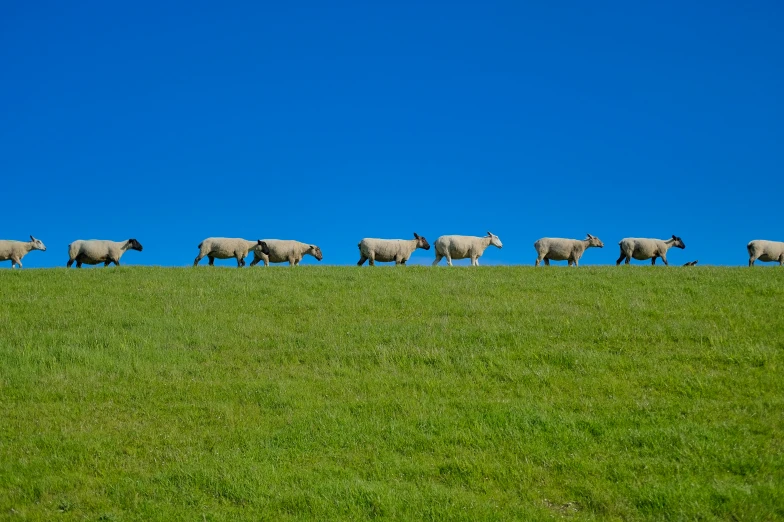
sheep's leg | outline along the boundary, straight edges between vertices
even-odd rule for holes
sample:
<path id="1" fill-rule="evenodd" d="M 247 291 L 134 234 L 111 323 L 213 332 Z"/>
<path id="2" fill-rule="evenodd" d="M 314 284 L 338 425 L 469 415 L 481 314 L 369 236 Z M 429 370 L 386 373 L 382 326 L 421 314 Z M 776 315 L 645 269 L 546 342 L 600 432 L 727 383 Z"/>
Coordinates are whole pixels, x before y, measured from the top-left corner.
<path id="1" fill-rule="evenodd" d="M 67 263 L 67 268 L 69 268 L 73 265 L 74 261 L 73 259 L 69 259 L 69 261 Z"/>
<path id="2" fill-rule="evenodd" d="M 82 262 L 79 260 L 77 260 L 76 264 L 76 268 L 81 268 L 82 266 Z"/>
<path id="3" fill-rule="evenodd" d="M 666 258 L 666 255 L 662 255 L 661 258 L 666 267 L 667 265 L 668 267 L 668 262 Z"/>
<path id="4" fill-rule="evenodd" d="M 655 264 L 657 257 L 658 256 L 653 256 L 651 262 L 652 260 L 651 264 L 654 265 L 655 265 Z"/>
<path id="5" fill-rule="evenodd" d="M 289 260 L 290 267 L 294 267 L 296 265 L 296 261 L 294 257 L 290 257 Z"/>
<path id="6" fill-rule="evenodd" d="M 260 260 L 261 262 L 261 258 L 254 253 L 254 258 L 250 265 L 250 267 L 252 267 L 259 263 Z"/>
<path id="7" fill-rule="evenodd" d="M 209 266 L 214 266 L 214 262 L 215 258 L 212 256 L 208 256 L 208 262 Z"/>
<path id="8" fill-rule="evenodd" d="M 432 266 L 434 266 L 438 265 L 438 264 L 443 257 L 443 256 L 437 253 L 436 252 L 436 257 L 434 263 L 433 261 Z"/>
<path id="9" fill-rule="evenodd" d="M 446 257 L 448 266 L 453 266 L 451 256 L 447 254 L 447 256 Z"/>
<path id="10" fill-rule="evenodd" d="M 109 260 L 106 260 L 104 263 L 104 267 L 108 267 L 111 263 L 113 261 Z"/>
<path id="11" fill-rule="evenodd" d="M 197 266 L 200 261 L 204 256 L 204 255 L 200 253 L 195 259 L 193 265 L 193 266 Z"/>
<path id="12" fill-rule="evenodd" d="M 545 265 L 549 267 L 550 265 L 550 259 L 548 258 L 544 258 L 544 261 Z"/>
<path id="13" fill-rule="evenodd" d="M 17 259 L 12 258 L 12 267 L 13 269 L 15 264 L 18 265 L 18 268 L 22 268 L 21 258 L 15 258 Z"/>
<path id="14" fill-rule="evenodd" d="M 117 260 L 115 260 L 113 261 L 115 265 L 116 266 L 120 266 L 120 263 L 118 258 Z"/>
<path id="15" fill-rule="evenodd" d="M 237 261 L 238 268 L 242 268 L 245 264 L 245 262 L 243 256 L 240 254 L 238 253 L 234 255 Z"/>
<path id="16" fill-rule="evenodd" d="M 357 264 L 357 266 L 362 266 L 368 258 L 366 256 L 362 255 L 361 255 L 360 259 Z"/>
<path id="17" fill-rule="evenodd" d="M 478 260 L 478 256 L 472 256 L 471 261 L 472 266 L 479 266 Z"/>
<path id="18" fill-rule="evenodd" d="M 375 266 L 375 254 L 371 252 L 369 256 L 368 257 L 370 266 Z"/>
<path id="19" fill-rule="evenodd" d="M 627 257 L 625 253 L 621 249 L 620 256 L 616 262 L 616 266 L 620 265 L 621 262 Z M 628 265 L 628 260 L 627 263 Z"/>
<path id="20" fill-rule="evenodd" d="M 269 259 L 267 258 L 263 258 L 265 268 L 266 267 L 270 266 L 269 265 Z"/>
<path id="21" fill-rule="evenodd" d="M 779 258 L 779 266 L 780 266 L 784 265 L 784 254 L 782 254 Z M 20 264 L 20 269 L 21 267 L 21 262 Z"/>

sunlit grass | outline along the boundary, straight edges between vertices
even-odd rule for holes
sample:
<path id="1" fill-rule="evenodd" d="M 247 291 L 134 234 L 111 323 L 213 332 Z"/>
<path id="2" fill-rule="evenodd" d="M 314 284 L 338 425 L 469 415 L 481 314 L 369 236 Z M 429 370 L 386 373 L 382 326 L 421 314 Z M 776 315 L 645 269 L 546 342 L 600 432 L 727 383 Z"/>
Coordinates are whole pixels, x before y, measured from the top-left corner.
<path id="1" fill-rule="evenodd" d="M 117 520 L 454 519 L 719 519 L 764 520 L 784 518 L 784 271 L 771 268 L 582 267 L 374 268 L 308 266 L 297 268 L 132 268 L 0 271 L 0 518 Z"/>

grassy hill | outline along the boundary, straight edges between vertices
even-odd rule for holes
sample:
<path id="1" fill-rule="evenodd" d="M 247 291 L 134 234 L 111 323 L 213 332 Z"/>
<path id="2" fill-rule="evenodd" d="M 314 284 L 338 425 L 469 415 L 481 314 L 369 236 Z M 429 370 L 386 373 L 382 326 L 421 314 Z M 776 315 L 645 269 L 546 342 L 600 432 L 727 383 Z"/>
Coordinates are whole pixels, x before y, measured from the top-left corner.
<path id="1" fill-rule="evenodd" d="M 689 268 L 633 266 L 534 269 L 530 267 L 430 268 L 302 267 L 298 268 L 136 268 L 0 271 L 0 519 L 86 520 L 310 520 L 383 518 L 404 520 L 615 519 L 704 519 L 772 520 L 784 518 L 784 269 Z"/>

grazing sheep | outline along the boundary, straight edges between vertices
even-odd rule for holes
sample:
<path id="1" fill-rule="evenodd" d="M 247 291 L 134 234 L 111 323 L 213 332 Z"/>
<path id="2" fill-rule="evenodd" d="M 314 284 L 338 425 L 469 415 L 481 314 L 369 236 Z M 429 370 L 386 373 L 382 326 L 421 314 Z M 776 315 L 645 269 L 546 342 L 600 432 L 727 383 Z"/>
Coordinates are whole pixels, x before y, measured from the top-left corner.
<path id="1" fill-rule="evenodd" d="M 670 239 L 666 240 L 642 238 L 624 238 L 619 242 L 620 248 L 620 256 L 616 263 L 618 266 L 625 258 L 625 264 L 629 264 L 631 258 L 641 260 L 652 259 L 652 265 L 655 265 L 656 259 L 660 256 L 665 265 L 669 265 L 666 258 L 667 251 L 673 246 L 678 248 L 685 249 L 685 245 L 680 237 L 673 235 Z"/>
<path id="2" fill-rule="evenodd" d="M 691 266 L 696 266 L 698 262 L 698 260 L 694 260 L 696 261 L 691 261 L 686 263 L 683 265 L 684 267 Z"/>
<path id="3" fill-rule="evenodd" d="M 105 267 L 113 262 L 116 266 L 120 265 L 119 261 L 123 254 L 128 250 L 133 250 L 142 251 L 142 245 L 135 239 L 128 239 L 130 240 L 118 242 L 106 240 L 79 240 L 75 241 L 69 245 L 69 260 L 66 267 L 71 267 L 75 261 L 77 268 L 81 268 L 81 264 L 95 265 L 103 262 Z"/>
<path id="4" fill-rule="evenodd" d="M 780 267 L 784 262 L 784 242 L 771 241 L 767 240 L 754 240 L 748 243 L 747 248 L 749 255 L 749 267 L 754 266 L 755 261 L 758 260 L 765 262 L 773 262 L 778 261 Z"/>
<path id="5" fill-rule="evenodd" d="M 556 238 L 542 238 L 535 242 L 534 246 L 538 254 L 535 266 L 539 266 L 543 259 L 546 266 L 549 266 L 551 260 L 562 261 L 567 259 L 569 267 L 573 264 L 577 266 L 580 259 L 587 248 L 592 247 L 596 247 L 603 248 L 604 245 L 600 239 L 587 233 L 587 238 L 583 240 Z"/>
<path id="6" fill-rule="evenodd" d="M 33 250 L 47 251 L 45 245 L 39 240 L 30 235 L 31 241 L 27 242 L 8 240 L 0 240 L 0 261 L 12 260 L 12 269 L 17 265 L 21 270 L 22 266 L 21 259 L 28 253 Z"/>
<path id="7" fill-rule="evenodd" d="M 389 262 L 394 261 L 396 265 L 403 265 L 407 262 L 414 250 L 421 248 L 425 250 L 430 250 L 430 245 L 424 237 L 414 233 L 414 239 L 409 240 L 395 239 L 387 239 L 365 238 L 358 243 L 358 247 L 360 252 L 360 259 L 356 265 L 362 266 L 366 260 L 369 260 L 369 265 L 374 266 L 376 261 L 383 262 Z"/>
<path id="8" fill-rule="evenodd" d="M 317 246 L 291 240 L 266 239 L 262 241 L 267 244 L 269 250 L 269 254 L 264 254 L 258 245 L 253 249 L 254 259 L 249 266 L 253 266 L 263 260 L 265 266 L 269 266 L 269 262 L 276 263 L 289 262 L 290 266 L 297 266 L 306 254 L 310 255 L 321 261 L 323 257 L 321 249 Z"/>
<path id="9" fill-rule="evenodd" d="M 471 266 L 479 266 L 478 259 L 487 247 L 492 244 L 500 249 L 503 245 L 498 236 L 488 232 L 486 237 L 451 235 L 440 236 L 435 243 L 436 256 L 435 261 L 431 264 L 434 266 L 438 264 L 442 258 L 446 257 L 448 265 L 452 267 L 452 259 L 460 259 L 471 258 Z"/>
<path id="10" fill-rule="evenodd" d="M 199 261 L 206 256 L 209 260 L 209 265 L 214 266 L 214 258 L 223 259 L 234 258 L 237 260 L 238 268 L 245 266 L 245 258 L 250 250 L 256 247 L 260 247 L 263 254 L 269 254 L 270 250 L 265 242 L 261 240 L 251 241 L 240 238 L 228 238 L 212 237 L 204 240 L 197 246 L 200 250 L 199 254 L 195 259 L 193 266 L 198 265 Z"/>

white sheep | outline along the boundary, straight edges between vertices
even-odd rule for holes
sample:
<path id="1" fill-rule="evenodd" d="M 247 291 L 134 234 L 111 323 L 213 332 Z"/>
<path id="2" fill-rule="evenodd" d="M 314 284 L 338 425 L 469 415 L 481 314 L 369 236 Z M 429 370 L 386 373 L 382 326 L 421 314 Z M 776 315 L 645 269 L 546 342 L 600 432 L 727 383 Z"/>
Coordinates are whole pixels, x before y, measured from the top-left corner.
<path id="1" fill-rule="evenodd" d="M 396 265 L 403 265 L 407 262 L 414 250 L 421 248 L 425 250 L 430 250 L 430 245 L 424 237 L 414 233 L 414 239 L 409 240 L 393 239 L 364 238 L 357 244 L 360 252 L 360 259 L 356 265 L 362 266 L 365 261 L 369 259 L 369 265 L 374 266 L 376 261 L 383 262 L 389 262 L 394 261 Z"/>
<path id="2" fill-rule="evenodd" d="M 562 261 L 567 259 L 569 267 L 573 264 L 577 266 L 580 259 L 587 248 L 594 247 L 603 248 L 603 243 L 600 239 L 587 233 L 587 238 L 583 240 L 556 238 L 542 238 L 533 243 L 538 255 L 534 266 L 539 266 L 543 259 L 545 265 L 549 266 L 551 260 Z"/>
<path id="3" fill-rule="evenodd" d="M 780 267 L 784 262 L 784 242 L 764 240 L 754 240 L 748 243 L 747 248 L 749 255 L 749 266 L 754 266 L 755 261 L 758 260 L 765 262 L 773 262 L 778 261 Z"/>
<path id="4" fill-rule="evenodd" d="M 0 261 L 12 260 L 12 269 L 17 265 L 21 270 L 22 266 L 21 259 L 28 253 L 33 250 L 47 251 L 45 245 L 39 240 L 30 235 L 31 241 L 27 242 L 11 240 L 0 240 Z"/>
<path id="5" fill-rule="evenodd" d="M 438 264 L 442 258 L 446 257 L 448 265 L 452 267 L 452 259 L 460 259 L 471 258 L 471 266 L 479 266 L 478 259 L 487 247 L 492 244 L 500 249 L 504 246 L 497 236 L 488 231 L 487 236 L 482 237 L 472 236 L 450 235 L 440 236 L 435 243 L 436 257 L 432 265 L 434 266 Z"/>
<path id="6" fill-rule="evenodd" d="M 66 267 L 71 267 L 75 261 L 77 268 L 81 268 L 82 264 L 94 265 L 102 263 L 106 266 L 113 262 L 116 266 L 120 265 L 119 261 L 123 254 L 128 250 L 133 250 L 142 251 L 142 245 L 134 238 L 124 241 L 117 242 L 106 240 L 79 240 L 75 241 L 69 245 L 69 260 Z"/>
<path id="7" fill-rule="evenodd" d="M 269 266 L 269 262 L 276 263 L 282 263 L 288 261 L 290 266 L 298 266 L 304 255 L 310 255 L 320 261 L 324 258 L 321 250 L 318 246 L 304 243 L 298 241 L 292 240 L 264 239 L 263 242 L 267 244 L 269 250 L 269 254 L 263 253 L 258 245 L 253 249 L 254 259 L 249 266 L 254 266 L 262 260 L 265 266 Z"/>
<path id="8" fill-rule="evenodd" d="M 624 238 L 619 242 L 620 248 L 620 256 L 616 263 L 618 266 L 625 258 L 625 264 L 629 264 L 631 258 L 639 260 L 644 260 L 651 259 L 654 266 L 657 258 L 660 256 L 665 265 L 668 265 L 666 256 L 667 252 L 671 247 L 675 247 L 685 249 L 685 245 L 680 237 L 673 235 L 670 239 L 666 240 L 643 238 Z"/>
<path id="9" fill-rule="evenodd" d="M 208 257 L 210 266 L 214 266 L 214 258 L 223 259 L 234 258 L 237 260 L 238 268 L 245 266 L 245 258 L 250 250 L 259 246 L 264 254 L 269 254 L 269 249 L 267 245 L 264 241 L 260 240 L 251 241 L 240 238 L 232 238 L 212 237 L 204 240 L 197 246 L 200 250 L 199 254 L 195 259 L 193 266 L 196 266 L 202 258 Z"/>

